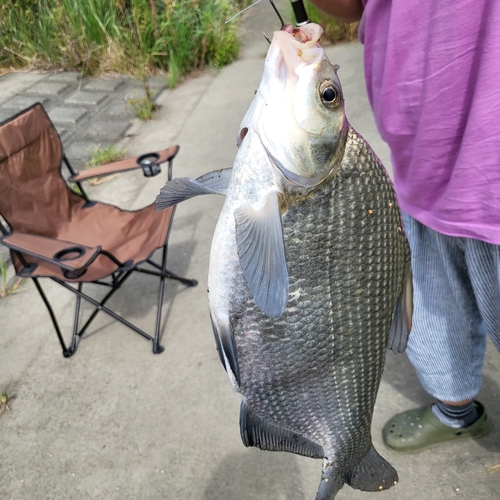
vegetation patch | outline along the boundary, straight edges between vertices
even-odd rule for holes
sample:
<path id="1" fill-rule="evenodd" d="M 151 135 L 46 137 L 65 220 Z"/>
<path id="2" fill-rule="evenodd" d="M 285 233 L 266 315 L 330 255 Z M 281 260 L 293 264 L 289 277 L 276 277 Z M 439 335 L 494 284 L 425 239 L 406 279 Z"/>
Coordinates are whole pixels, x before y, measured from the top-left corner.
<path id="1" fill-rule="evenodd" d="M 57 69 L 77 70 L 87 75 L 115 72 L 132 75 L 164 73 L 172 86 L 187 72 L 206 66 L 222 67 L 232 61 L 238 52 L 237 23 L 224 23 L 247 2 L 243 0 L 2 0 L 0 8 L 0 68 Z"/>
<path id="2" fill-rule="evenodd" d="M 8 263 L 0 257 L 0 298 L 4 298 L 18 290 L 19 288 L 27 282 L 27 279 L 21 278 L 15 275 L 9 279 L 8 273 L 9 269 Z"/>
<path id="3" fill-rule="evenodd" d="M 86 164 L 86 168 L 91 168 L 110 163 L 120 160 L 125 158 L 126 150 L 118 148 L 116 145 L 110 144 L 103 147 L 100 145 L 92 152 L 92 156 Z"/>
<path id="4" fill-rule="evenodd" d="M 9 403 L 14 398 L 5 392 L 0 391 L 0 417 L 6 410 L 10 411 Z"/>

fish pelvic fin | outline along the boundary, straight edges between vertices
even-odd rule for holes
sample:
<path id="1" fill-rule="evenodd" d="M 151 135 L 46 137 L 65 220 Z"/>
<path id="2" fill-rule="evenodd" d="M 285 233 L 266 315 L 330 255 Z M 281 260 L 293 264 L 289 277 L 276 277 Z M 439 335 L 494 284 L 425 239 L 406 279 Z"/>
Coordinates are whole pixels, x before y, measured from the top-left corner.
<path id="1" fill-rule="evenodd" d="M 388 349 L 392 350 L 396 354 L 404 352 L 406 348 L 412 324 L 413 302 L 413 294 L 412 273 L 410 267 L 407 272 L 401 293 L 397 300 L 394 312 L 394 315 L 389 336 Z"/>
<path id="2" fill-rule="evenodd" d="M 344 477 L 345 483 L 349 484 L 352 488 L 358 489 L 364 491 L 381 491 L 389 488 L 397 484 L 398 480 L 398 476 L 396 471 L 388 461 L 381 457 L 372 445 L 365 457 L 355 466 L 348 471 Z"/>
<path id="3" fill-rule="evenodd" d="M 343 486 L 345 483 L 344 478 L 339 474 L 334 465 L 325 459 L 323 463 L 323 469 L 321 479 L 316 496 L 316 500 L 334 500 L 337 493 Z"/>
<path id="4" fill-rule="evenodd" d="M 319 445 L 295 432 L 265 420 L 261 418 L 251 411 L 243 399 L 240 409 L 240 427 L 241 437 L 244 445 L 248 447 L 254 446 L 263 450 L 288 452 L 312 458 L 324 458 L 324 453 L 323 448 Z"/>
<path id="5" fill-rule="evenodd" d="M 220 360 L 226 371 L 235 390 L 239 387 L 241 381 L 240 378 L 239 368 L 235 341 L 230 326 L 229 319 L 226 317 L 220 317 L 220 315 L 210 314 L 216 346 Z"/>
<path id="6" fill-rule="evenodd" d="M 274 192 L 267 196 L 265 206 L 259 211 L 250 206 L 241 207 L 235 211 L 236 239 L 240 264 L 244 275 L 256 304 L 264 314 L 272 318 L 279 318 L 285 310 L 288 302 L 289 284 L 285 253 L 281 215 L 279 205 L 278 193 Z"/>
<path id="7" fill-rule="evenodd" d="M 226 168 L 208 173 L 195 179 L 185 177 L 175 178 L 167 182 L 161 190 L 155 201 L 155 211 L 164 209 L 196 196 L 211 194 L 225 195 L 228 187 L 232 171 L 232 168 Z"/>

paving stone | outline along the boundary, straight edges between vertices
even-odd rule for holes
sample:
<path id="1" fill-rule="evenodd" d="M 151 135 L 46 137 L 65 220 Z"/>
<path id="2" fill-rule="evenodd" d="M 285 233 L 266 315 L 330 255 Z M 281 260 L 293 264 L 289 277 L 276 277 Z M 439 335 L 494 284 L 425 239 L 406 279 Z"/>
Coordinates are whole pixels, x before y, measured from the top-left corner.
<path id="1" fill-rule="evenodd" d="M 49 102 L 49 98 L 40 96 L 17 95 L 2 104 L 2 108 L 6 108 L 20 111 L 29 107 L 38 102 L 42 104 L 46 107 Z"/>
<path id="2" fill-rule="evenodd" d="M 126 102 L 131 99 L 142 99 L 145 95 L 145 91 L 141 86 L 136 88 L 131 88 L 126 90 L 123 94 L 123 98 Z M 157 87 L 159 88 L 149 88 L 152 93 L 153 100 L 157 98 L 160 93 L 163 92 L 164 88 Z"/>
<path id="3" fill-rule="evenodd" d="M 104 140 L 108 142 L 119 140 L 130 126 L 129 122 L 120 120 L 110 121 L 102 121 L 102 119 L 96 119 L 92 125 L 88 127 L 83 137 L 86 138 L 93 138 L 99 140 Z"/>
<path id="4" fill-rule="evenodd" d="M 87 114 L 87 110 L 84 108 L 77 108 L 57 107 L 49 112 L 49 116 L 54 123 L 60 123 L 75 124 L 82 120 L 83 117 Z"/>
<path id="5" fill-rule="evenodd" d="M 46 78 L 46 74 L 35 72 L 17 72 L 7 73 L 1 76 L 0 77 L 0 103 L 6 101 L 13 96 L 23 91 L 27 88 L 33 85 L 38 81 Z"/>
<path id="6" fill-rule="evenodd" d="M 109 80 L 97 79 L 95 80 L 91 80 L 84 84 L 83 89 L 85 90 L 100 91 L 113 92 L 126 83 L 121 79 L 115 79 Z"/>
<path id="7" fill-rule="evenodd" d="M 57 127 L 57 131 L 60 138 L 63 143 L 69 139 L 75 132 L 74 130 L 71 130 L 60 127 Z"/>
<path id="8" fill-rule="evenodd" d="M 103 102 L 106 98 L 107 94 L 103 93 L 87 91 L 77 91 L 64 100 L 65 104 L 90 105 L 97 105 Z"/>
<path id="9" fill-rule="evenodd" d="M 72 166 L 78 169 L 84 166 L 85 162 L 89 161 L 92 156 L 94 152 L 101 144 L 100 142 L 96 141 L 76 141 L 72 143 L 69 147 L 65 149 L 65 153 L 69 159 Z"/>
<path id="10" fill-rule="evenodd" d="M 134 112 L 132 109 L 122 97 L 114 100 L 109 104 L 105 108 L 103 112 L 100 116 L 107 116 L 120 118 L 130 120 L 134 119 L 136 117 Z"/>
<path id="11" fill-rule="evenodd" d="M 156 89 L 160 88 L 162 89 L 166 87 L 166 78 L 163 76 L 156 76 L 148 78 L 148 83 L 151 89 Z"/>
<path id="12" fill-rule="evenodd" d="M 81 74 L 77 72 L 59 72 L 61 73 L 56 73 L 49 76 L 46 80 L 51 82 L 55 81 L 60 82 L 72 82 L 77 83 L 79 82 L 81 78 Z"/>
<path id="13" fill-rule="evenodd" d="M 24 91 L 28 94 L 34 94 L 51 95 L 55 96 L 59 95 L 69 88 L 69 85 L 66 83 L 62 83 L 41 81 L 37 83 Z"/>
<path id="14" fill-rule="evenodd" d="M 0 123 L 1 123 L 7 120 L 16 114 L 17 114 L 17 112 L 13 110 L 1 109 L 0 107 Z"/>

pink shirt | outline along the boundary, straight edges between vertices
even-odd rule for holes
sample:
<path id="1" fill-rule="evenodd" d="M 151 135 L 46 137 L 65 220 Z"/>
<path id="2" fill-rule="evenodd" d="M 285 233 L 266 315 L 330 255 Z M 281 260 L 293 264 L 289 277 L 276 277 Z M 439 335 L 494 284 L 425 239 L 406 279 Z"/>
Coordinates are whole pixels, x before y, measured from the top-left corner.
<path id="1" fill-rule="evenodd" d="M 360 38 L 365 48 L 365 69 L 368 94 L 380 133 L 391 149 L 396 189 L 401 208 L 416 219 L 435 230 L 448 235 L 470 237 L 500 245 L 500 0 L 365 0 L 365 9 L 360 27 Z"/>

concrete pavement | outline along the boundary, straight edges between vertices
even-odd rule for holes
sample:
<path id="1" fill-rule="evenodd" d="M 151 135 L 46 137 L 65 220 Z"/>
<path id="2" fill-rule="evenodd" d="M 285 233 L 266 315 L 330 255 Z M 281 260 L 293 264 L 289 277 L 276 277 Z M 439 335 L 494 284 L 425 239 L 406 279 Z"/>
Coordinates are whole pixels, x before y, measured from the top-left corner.
<path id="1" fill-rule="evenodd" d="M 321 462 L 283 453 L 271 453 L 243 447 L 239 434 L 239 396 L 233 393 L 215 349 L 206 300 L 207 272 L 211 236 L 223 201 L 220 197 L 201 197 L 178 206 L 170 241 L 169 268 L 174 272 L 200 280 L 196 289 L 169 282 L 166 291 L 162 355 L 152 355 L 150 343 L 102 314 L 71 359 L 63 358 L 47 313 L 32 283 L 0 302 L 0 389 L 15 395 L 10 411 L 0 417 L 0 498 L 12 500 L 66 499 L 153 500 L 313 500 L 321 474 Z M 143 124 L 132 120 L 124 134 L 112 140 L 127 147 L 131 155 L 179 144 L 182 148 L 174 163 L 174 175 L 195 177 L 213 169 L 230 166 L 235 158 L 235 133 L 259 83 L 267 45 L 262 35 L 280 27 L 265 2 L 250 10 L 243 21 L 244 43 L 240 59 L 218 72 L 207 71 L 157 96 L 160 109 L 151 121 Z M 500 463 L 500 366 L 498 354 L 489 344 L 484 371 L 484 386 L 479 397 L 486 405 L 495 427 L 491 434 L 480 440 L 449 444 L 409 456 L 397 455 L 385 449 L 379 434 L 384 423 L 392 414 L 429 402 L 405 356 L 389 355 L 374 414 L 373 435 L 375 446 L 398 470 L 401 482 L 389 491 L 372 494 L 345 488 L 336 496 L 340 500 L 380 499 L 417 500 L 479 499 L 492 500 L 500 498 L 500 471 L 488 475 L 487 468 Z M 327 48 L 331 61 L 339 64 L 349 120 L 388 166 L 389 152 L 377 134 L 366 97 L 362 69 L 362 46 L 353 44 Z M 133 209 L 152 202 L 166 179 L 163 175 L 147 180 L 137 171 L 92 188 L 92 197 Z M 147 276 L 132 277 L 111 304 L 147 329 L 154 324 L 156 286 Z M 70 326 L 73 298 L 47 283 L 67 331 Z M 43 80 L 51 75 L 27 73 L 21 80 L 32 78 Z M 85 127 L 99 123 L 99 113 Z M 119 89 L 109 100 L 121 98 Z"/>

